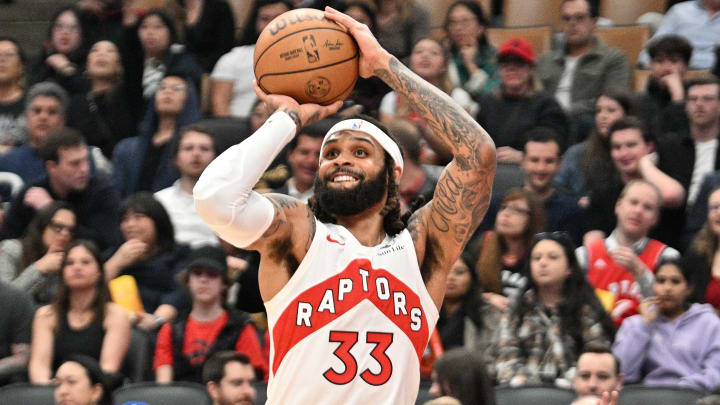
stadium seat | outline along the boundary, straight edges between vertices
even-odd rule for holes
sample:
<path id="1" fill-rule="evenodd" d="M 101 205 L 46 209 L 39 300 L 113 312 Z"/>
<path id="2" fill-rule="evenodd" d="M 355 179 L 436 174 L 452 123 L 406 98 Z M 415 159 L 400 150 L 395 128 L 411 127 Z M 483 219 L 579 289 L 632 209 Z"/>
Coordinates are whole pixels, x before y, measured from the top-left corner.
<path id="1" fill-rule="evenodd" d="M 226 117 L 228 118 L 212 118 L 204 119 L 196 124 L 207 127 L 214 139 L 219 153 L 221 153 L 231 146 L 241 142 L 251 134 L 248 120 L 244 119 Z"/>
<path id="2" fill-rule="evenodd" d="M 126 355 L 124 361 L 122 369 L 122 374 L 133 382 L 140 382 L 150 380 L 150 373 L 153 354 L 149 336 L 146 332 L 136 329 L 132 329 L 130 344 Z"/>
<path id="3" fill-rule="evenodd" d="M 145 403 L 155 405 L 210 405 L 211 401 L 203 385 L 195 383 L 183 382 L 176 382 L 168 384 L 159 384 L 152 382 L 130 384 L 115 391 L 112 396 L 113 400 L 113 405 L 121 405 L 136 402 Z"/>
<path id="4" fill-rule="evenodd" d="M 560 6 L 563 0 L 505 0 L 503 9 L 504 27 L 516 27 L 542 25 L 552 25 L 556 31 L 560 29 Z"/>
<path id="5" fill-rule="evenodd" d="M 635 69 L 633 74 L 632 85 L 632 91 L 637 92 L 644 92 L 646 88 L 648 80 L 650 79 L 652 72 L 649 70 L 639 69 Z"/>
<path id="6" fill-rule="evenodd" d="M 499 48 L 502 43 L 507 39 L 519 37 L 526 39 L 531 45 L 536 57 L 551 50 L 552 42 L 552 28 L 549 24 L 543 26 L 506 28 L 491 28 L 487 29 L 487 38 L 489 43 L 496 48 Z"/>
<path id="7" fill-rule="evenodd" d="M 524 183 L 524 173 L 519 165 L 513 164 L 498 163 L 497 166 L 493 184 L 492 195 L 493 197 L 500 196 L 504 196 L 511 188 L 522 187 Z"/>
<path id="8" fill-rule="evenodd" d="M 691 405 L 704 396 L 703 393 L 687 388 L 672 386 L 667 387 L 659 386 L 628 385 L 624 386 L 619 396 L 619 405 L 677 405 L 684 404 Z"/>
<path id="9" fill-rule="evenodd" d="M 648 41 L 650 33 L 649 27 L 645 25 L 625 25 L 623 26 L 601 27 L 596 28 L 595 33 L 596 37 L 602 42 L 608 46 L 616 48 L 622 51 L 626 56 L 632 67 L 637 66 L 638 57 Z"/>
<path id="10" fill-rule="evenodd" d="M 552 386 L 540 385 L 538 386 L 510 387 L 500 387 L 495 389 L 496 399 L 496 405 L 540 404 L 545 405 L 569 405 L 575 397 L 574 391 L 559 388 Z"/>
<path id="11" fill-rule="evenodd" d="M 614 24 L 634 24 L 640 16 L 648 12 L 656 12 L 664 14 L 667 7 L 667 0 L 601 0 L 599 12 L 600 16 L 612 20 Z"/>
<path id="12" fill-rule="evenodd" d="M 5 404 L 22 405 L 26 404 L 39 405 L 54 405 L 54 391 L 55 387 L 51 385 L 36 385 L 28 383 L 16 383 L 0 388 L 0 404 Z"/>
<path id="13" fill-rule="evenodd" d="M 256 381 L 253 385 L 256 391 L 256 398 L 255 403 L 258 404 L 265 404 L 267 400 L 267 385 L 265 382 L 261 381 Z"/>

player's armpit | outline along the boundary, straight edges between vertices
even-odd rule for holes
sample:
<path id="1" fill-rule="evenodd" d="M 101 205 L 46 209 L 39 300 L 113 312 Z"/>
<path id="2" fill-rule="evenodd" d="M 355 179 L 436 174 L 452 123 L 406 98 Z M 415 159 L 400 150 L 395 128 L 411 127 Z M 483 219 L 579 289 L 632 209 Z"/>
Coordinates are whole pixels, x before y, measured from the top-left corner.
<path id="1" fill-rule="evenodd" d="M 271 193 L 263 195 L 271 202 L 274 211 L 272 220 L 269 226 L 258 240 L 251 244 L 248 248 L 272 256 L 283 255 L 291 252 L 271 252 L 273 248 L 279 246 L 289 247 L 298 261 L 302 260 L 314 235 L 315 227 L 315 219 L 309 207 L 301 201 L 288 195 Z"/>

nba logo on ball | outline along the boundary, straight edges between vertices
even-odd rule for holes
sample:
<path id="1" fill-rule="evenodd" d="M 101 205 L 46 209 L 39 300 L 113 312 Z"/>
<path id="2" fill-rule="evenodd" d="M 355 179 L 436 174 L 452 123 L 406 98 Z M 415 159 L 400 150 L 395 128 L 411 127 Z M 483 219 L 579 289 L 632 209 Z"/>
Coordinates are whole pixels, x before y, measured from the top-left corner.
<path id="1" fill-rule="evenodd" d="M 316 42 L 314 37 L 311 33 L 311 35 L 303 36 L 302 40 L 306 55 L 309 63 L 316 63 L 319 59 L 319 53 L 317 49 Z"/>

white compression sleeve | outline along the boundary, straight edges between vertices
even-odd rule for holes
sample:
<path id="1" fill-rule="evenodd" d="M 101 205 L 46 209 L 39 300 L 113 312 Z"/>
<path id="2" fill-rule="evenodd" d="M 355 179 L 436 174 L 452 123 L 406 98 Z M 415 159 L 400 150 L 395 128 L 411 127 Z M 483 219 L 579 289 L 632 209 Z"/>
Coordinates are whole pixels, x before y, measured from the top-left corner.
<path id="1" fill-rule="evenodd" d="M 203 220 L 225 240 L 239 247 L 245 247 L 256 241 L 269 228 L 274 216 L 274 210 L 271 202 L 265 197 L 253 191 L 253 187 L 274 159 L 295 134 L 297 125 L 286 112 L 275 112 L 256 132 L 240 144 L 232 146 L 211 162 L 202 174 L 193 190 L 196 210 Z"/>

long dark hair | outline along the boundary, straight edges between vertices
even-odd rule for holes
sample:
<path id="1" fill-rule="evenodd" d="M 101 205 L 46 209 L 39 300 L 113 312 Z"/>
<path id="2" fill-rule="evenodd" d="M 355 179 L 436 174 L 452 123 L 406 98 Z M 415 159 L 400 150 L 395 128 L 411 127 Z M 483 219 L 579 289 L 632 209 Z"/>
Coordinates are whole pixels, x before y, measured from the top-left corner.
<path id="1" fill-rule="evenodd" d="M 178 36 L 175 24 L 174 24 L 172 19 L 164 10 L 160 9 L 150 9 L 147 13 L 143 14 L 138 20 L 135 27 L 135 31 L 139 42 L 139 33 L 140 27 L 144 21 L 148 18 L 152 16 L 157 16 L 163 23 L 167 28 L 169 32 L 169 39 L 168 48 L 165 53 L 169 52 L 170 46 L 178 41 Z"/>
<path id="2" fill-rule="evenodd" d="M 706 259 L 708 264 L 713 264 L 714 256 L 719 244 L 719 236 L 714 233 L 711 226 L 706 217 L 704 224 L 700 231 L 699 231 L 692 244 L 692 248 Z M 720 189 L 720 187 L 714 187 L 708 195 L 708 200 L 716 192 Z M 710 201 L 703 201 L 702 204 L 708 204 Z"/>
<path id="3" fill-rule="evenodd" d="M 161 203 L 156 200 L 150 192 L 139 192 L 126 198 L 122 204 L 120 211 L 120 217 L 123 218 L 128 212 L 132 212 L 144 215 L 150 218 L 154 222 L 156 239 L 155 244 L 161 252 L 166 252 L 174 250 L 176 246 L 174 231 L 173 225 L 167 212 Z"/>
<path id="4" fill-rule="evenodd" d="M 61 210 L 67 210 L 71 212 L 77 221 L 75 213 L 70 205 L 64 202 L 59 201 L 55 201 L 48 206 L 37 213 L 29 224 L 25 235 L 21 240 L 22 250 L 21 271 L 42 257 L 47 251 L 48 247 L 43 245 L 43 233 L 52 220 L 56 213 Z"/>
<path id="5" fill-rule="evenodd" d="M 584 165 L 585 184 L 588 189 L 595 188 L 594 184 L 606 185 L 611 181 L 616 171 L 610 156 L 610 150 L 609 131 L 607 136 L 602 135 L 594 128 L 588 140 L 588 146 L 585 154 Z M 623 110 L 625 116 L 634 114 L 631 98 L 627 92 L 614 90 L 602 92 L 597 98 L 606 97 L 613 100 L 619 104 Z"/>
<path id="6" fill-rule="evenodd" d="M 78 23 L 80 30 L 80 43 L 76 49 L 69 55 L 69 59 L 76 61 L 87 54 L 87 31 L 86 22 L 79 8 L 74 5 L 67 5 L 59 8 L 54 12 L 50 20 L 50 25 L 48 26 L 46 47 L 46 51 L 51 51 L 54 49 L 52 43 L 52 35 L 54 27 L 60 15 L 66 12 L 71 12 L 75 17 Z"/>
<path id="7" fill-rule="evenodd" d="M 290 10 L 295 9 L 289 0 L 256 0 L 245 22 L 244 28 L 239 38 L 238 46 L 252 45 L 256 43 L 260 33 L 256 31 L 256 22 L 259 12 L 259 8 L 275 4 L 283 4 Z"/>
<path id="8" fill-rule="evenodd" d="M 591 311 L 598 317 L 606 336 L 612 341 L 615 333 L 615 326 L 596 296 L 593 288 L 589 283 L 575 256 L 575 247 L 567 234 L 563 232 L 543 232 L 534 238 L 529 251 L 531 256 L 533 250 L 538 243 L 545 240 L 551 240 L 561 245 L 570 270 L 570 274 L 565 281 L 562 290 L 563 300 L 557 307 L 561 321 L 561 329 L 565 335 L 571 338 L 575 343 L 577 352 L 581 353 L 584 346 L 583 340 L 582 317 L 585 308 L 589 306 Z M 538 287 L 531 275 L 531 266 L 532 260 L 528 260 L 524 270 L 527 281 L 526 285 L 521 289 L 519 297 L 512 310 L 520 326 L 526 313 L 532 310 L 536 303 L 524 299 L 525 293 L 532 289 L 538 297 Z"/>
<path id="9" fill-rule="evenodd" d="M 478 329 L 482 328 L 483 325 L 482 320 L 483 318 L 481 310 L 483 303 L 477 272 L 475 270 L 473 265 L 477 259 L 473 254 L 472 250 L 466 248 L 459 258 L 467 267 L 471 278 L 468 290 L 461 300 L 461 310 L 463 314 L 469 318 Z"/>
<path id="10" fill-rule="evenodd" d="M 444 27 L 445 31 L 448 31 L 449 24 L 448 21 L 448 17 L 451 11 L 456 7 L 463 6 L 469 9 L 475 16 L 480 25 L 486 28 L 490 25 L 489 21 L 479 3 L 475 1 L 463 0 L 455 2 L 449 7 L 445 16 Z M 486 31 L 477 39 L 478 47 L 482 48 L 488 44 Z M 450 47 L 454 54 L 458 51 L 457 47 L 450 40 Z"/>
<path id="11" fill-rule="evenodd" d="M 70 243 L 65 252 L 60 274 L 60 284 L 56 298 L 52 305 L 57 319 L 56 332 L 59 328 L 59 326 L 66 317 L 69 310 L 71 292 L 65 283 L 64 276 L 68 255 L 72 250 L 78 247 L 85 248 L 92 256 L 98 268 L 99 274 L 98 281 L 95 287 L 96 293 L 92 304 L 93 320 L 99 319 L 103 322 L 106 312 L 106 305 L 111 302 L 111 297 L 105 279 L 102 258 L 99 250 L 95 243 L 91 241 L 83 239 L 79 239 Z"/>

